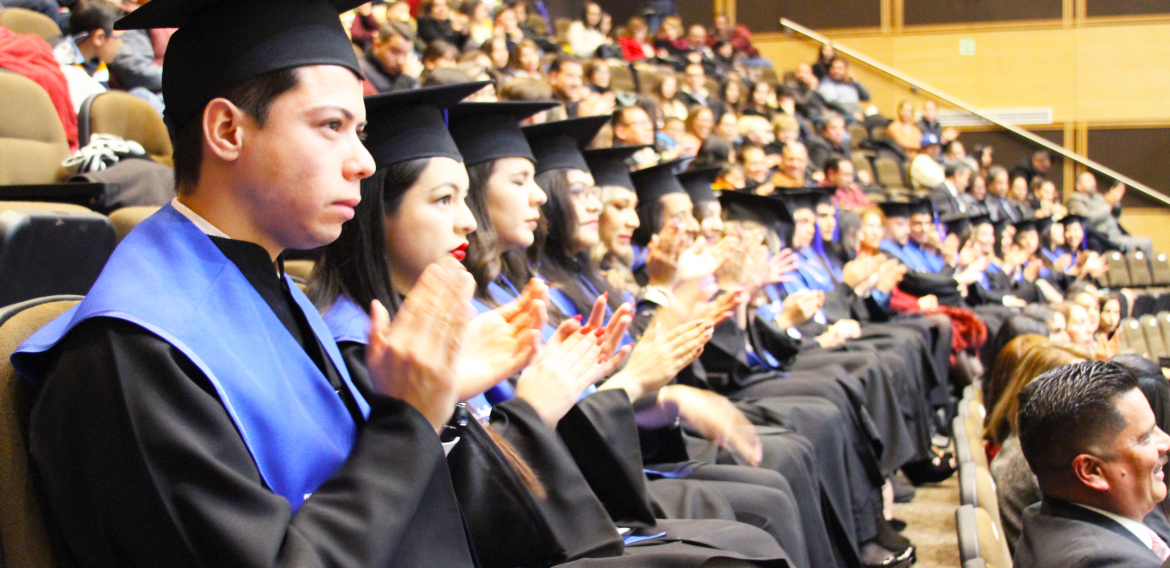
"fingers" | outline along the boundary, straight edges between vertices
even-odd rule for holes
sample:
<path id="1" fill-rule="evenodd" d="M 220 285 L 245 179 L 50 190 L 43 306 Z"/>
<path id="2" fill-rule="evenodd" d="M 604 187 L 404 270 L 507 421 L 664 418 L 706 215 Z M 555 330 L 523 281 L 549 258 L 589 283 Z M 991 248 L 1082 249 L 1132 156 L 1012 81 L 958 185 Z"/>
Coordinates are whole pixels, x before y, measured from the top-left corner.
<path id="1" fill-rule="evenodd" d="M 581 323 L 582 317 L 579 315 L 573 318 L 567 319 L 562 322 L 553 336 L 550 340 L 549 344 L 554 344 L 564 342 L 582 327 Z"/>
<path id="2" fill-rule="evenodd" d="M 595 301 L 587 322 L 584 327 L 595 330 L 603 327 L 603 323 L 608 299 L 608 293 L 604 293 L 595 300 Z"/>

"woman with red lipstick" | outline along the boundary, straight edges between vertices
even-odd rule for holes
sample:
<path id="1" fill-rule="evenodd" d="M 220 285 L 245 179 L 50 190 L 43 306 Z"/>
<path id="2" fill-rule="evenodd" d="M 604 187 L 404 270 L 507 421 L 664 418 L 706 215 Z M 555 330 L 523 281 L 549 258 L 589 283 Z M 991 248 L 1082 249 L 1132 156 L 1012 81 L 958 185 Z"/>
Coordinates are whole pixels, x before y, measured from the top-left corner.
<path id="1" fill-rule="evenodd" d="M 626 546 L 608 514 L 553 431 L 584 390 L 619 366 L 628 349 L 608 360 L 607 334 L 620 337 L 629 318 L 616 318 L 612 326 L 602 327 L 595 317 L 583 326 L 576 320 L 566 321 L 537 356 L 535 350 L 544 321 L 545 288 L 538 282 L 527 287 L 517 300 L 473 319 L 463 337 L 456 365 L 460 396 L 478 410 L 486 407 L 491 416 L 482 418 L 492 426 L 484 427 L 476 414 L 458 413 L 447 429 L 460 439 L 447 456 L 451 479 L 482 566 L 551 565 L 586 557 L 602 566 L 650 565 L 661 556 L 655 545 L 680 539 L 675 534 L 706 534 L 691 527 L 639 525 L 650 537 L 665 529 L 668 536 Z M 444 123 L 443 110 L 474 91 L 478 83 L 384 95 L 367 100 L 371 118 L 367 145 L 379 169 L 362 187 L 362 200 L 338 241 L 326 248 L 310 282 L 310 294 L 319 306 L 328 306 L 324 317 L 357 384 L 363 383 L 367 315 L 362 307 L 377 298 L 394 310 L 402 292 L 415 286 L 419 270 L 450 255 L 465 255 L 467 238 L 477 225 L 465 202 L 468 180 L 461 156 Z M 732 552 L 681 545 L 669 558 L 683 566 L 698 565 L 713 558 L 782 558 L 783 553 L 763 531 L 721 522 L 707 531 L 737 527 L 746 544 Z M 513 400 L 490 407 L 477 393 L 522 369 Z"/>

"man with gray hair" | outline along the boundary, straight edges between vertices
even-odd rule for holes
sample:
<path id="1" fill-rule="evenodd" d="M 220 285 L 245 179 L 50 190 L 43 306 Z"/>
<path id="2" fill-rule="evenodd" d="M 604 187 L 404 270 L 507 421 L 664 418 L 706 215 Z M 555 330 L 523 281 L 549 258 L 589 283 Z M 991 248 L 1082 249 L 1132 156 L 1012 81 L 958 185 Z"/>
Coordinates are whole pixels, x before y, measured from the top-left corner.
<path id="1" fill-rule="evenodd" d="M 1077 177 L 1074 187 L 1075 191 L 1069 198 L 1067 206 L 1070 213 L 1086 217 L 1088 223 L 1107 236 L 1109 240 L 1119 245 L 1127 251 L 1140 249 L 1148 255 L 1152 253 L 1152 242 L 1148 238 L 1129 235 L 1120 225 L 1118 219 L 1114 214 L 1114 209 L 1120 210 L 1122 198 L 1126 188 L 1122 182 L 1115 182 L 1108 192 L 1100 193 L 1096 176 L 1090 172 L 1084 172 Z"/>
<path id="2" fill-rule="evenodd" d="M 1156 505 L 1167 496 L 1162 470 L 1170 450 L 1170 436 L 1157 427 L 1153 414 L 1131 371 L 1114 362 L 1092 362 L 1065 366 L 1043 374 L 1022 390 L 1019 396 L 1019 437 L 1023 454 L 1037 479 L 1044 500 L 1025 511 L 1022 536 L 1016 547 L 1015 563 L 1019 568 L 1124 566 L 1158 568 L 1170 555 L 1170 526 Z"/>

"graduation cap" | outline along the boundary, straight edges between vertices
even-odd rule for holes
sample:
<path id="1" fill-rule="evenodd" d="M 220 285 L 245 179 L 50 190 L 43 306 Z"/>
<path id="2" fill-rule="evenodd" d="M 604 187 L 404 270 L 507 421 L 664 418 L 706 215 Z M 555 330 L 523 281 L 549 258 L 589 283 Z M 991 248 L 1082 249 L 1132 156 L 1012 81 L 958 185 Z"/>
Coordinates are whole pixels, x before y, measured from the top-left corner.
<path id="1" fill-rule="evenodd" d="M 1027 231 L 1037 231 L 1038 229 L 1036 221 L 1033 219 L 1024 219 L 1013 223 L 1017 234 Z"/>
<path id="2" fill-rule="evenodd" d="M 416 159 L 436 157 L 447 157 L 460 161 L 464 160 L 447 128 L 445 110 L 485 86 L 487 82 L 474 82 L 404 91 L 369 96 L 365 98 L 368 122 L 365 130 L 367 137 L 365 144 L 378 167 Z"/>
<path id="3" fill-rule="evenodd" d="M 1085 217 L 1080 215 L 1074 214 L 1067 214 L 1057 222 L 1065 226 L 1074 223 L 1076 223 L 1081 225 L 1085 225 L 1086 219 Z"/>
<path id="4" fill-rule="evenodd" d="M 712 167 L 692 170 L 677 175 L 678 180 L 685 188 L 694 204 L 705 202 L 717 201 L 718 197 L 713 190 L 712 186 L 723 171 L 723 167 Z"/>
<path id="5" fill-rule="evenodd" d="M 941 220 L 945 226 L 947 234 L 960 234 L 972 226 L 972 216 L 964 213 L 957 213 L 945 216 Z"/>
<path id="6" fill-rule="evenodd" d="M 557 107 L 558 103 L 509 101 L 505 102 L 474 102 L 460 103 L 450 109 L 448 129 L 464 159 L 464 163 L 468 166 L 493 160 L 510 157 L 527 158 L 535 163 L 536 159 L 518 122 L 542 111 Z"/>
<path id="7" fill-rule="evenodd" d="M 927 198 L 917 200 L 909 202 L 910 208 L 910 215 L 919 215 L 921 214 L 930 215 L 932 218 L 936 216 L 933 201 Z"/>
<path id="8" fill-rule="evenodd" d="M 172 134 L 201 114 L 207 103 L 247 80 L 276 71 L 311 65 L 334 65 L 347 68 L 360 78 L 361 71 L 351 43 L 339 19 L 339 13 L 358 7 L 364 0 L 151 0 L 114 24 L 118 30 L 164 28 L 179 28 L 170 39 L 165 57 L 162 91 L 166 104 L 164 115 Z"/>
<path id="9" fill-rule="evenodd" d="M 795 211 L 801 209 L 810 209 L 815 211 L 817 205 L 824 203 L 832 203 L 831 198 L 835 188 L 806 187 L 808 188 L 803 188 L 788 190 L 774 194 L 774 196 L 783 199 L 787 204 L 789 211 Z"/>
<path id="10" fill-rule="evenodd" d="M 901 217 L 908 218 L 911 214 L 911 203 L 906 201 L 887 201 L 879 204 L 879 207 L 887 219 L 892 218 L 897 218 Z"/>
<path id="11" fill-rule="evenodd" d="M 674 168 L 679 164 L 680 160 L 674 160 L 632 172 L 630 176 L 635 187 L 640 204 L 650 204 L 656 202 L 665 195 L 674 194 L 687 194 L 686 190 L 674 173 Z"/>
<path id="12" fill-rule="evenodd" d="M 526 137 L 536 159 L 536 174 L 558 169 L 575 169 L 590 171 L 582 152 L 611 117 L 603 115 L 549 122 L 523 127 L 522 130 Z"/>
<path id="13" fill-rule="evenodd" d="M 1053 221 L 1051 216 L 1044 217 L 1039 217 L 1034 220 L 1036 227 L 1037 231 L 1043 234 L 1048 232 L 1053 225 Z"/>
<path id="14" fill-rule="evenodd" d="M 626 162 L 627 159 L 637 152 L 649 146 L 630 146 L 626 147 L 604 148 L 586 150 L 584 154 L 585 160 L 594 178 L 595 183 L 598 187 L 613 186 L 622 187 L 633 191 L 637 191 L 630 174 L 630 168 Z"/>
<path id="15" fill-rule="evenodd" d="M 993 224 L 990 215 L 984 212 L 971 215 L 969 219 L 972 226 L 976 227 L 980 225 L 987 224 Z"/>
<path id="16" fill-rule="evenodd" d="M 749 221 L 757 223 L 774 230 L 779 223 L 793 224 L 793 220 L 790 212 L 783 200 L 773 197 L 761 196 L 750 192 L 729 190 L 721 192 L 718 198 L 727 221 Z"/>

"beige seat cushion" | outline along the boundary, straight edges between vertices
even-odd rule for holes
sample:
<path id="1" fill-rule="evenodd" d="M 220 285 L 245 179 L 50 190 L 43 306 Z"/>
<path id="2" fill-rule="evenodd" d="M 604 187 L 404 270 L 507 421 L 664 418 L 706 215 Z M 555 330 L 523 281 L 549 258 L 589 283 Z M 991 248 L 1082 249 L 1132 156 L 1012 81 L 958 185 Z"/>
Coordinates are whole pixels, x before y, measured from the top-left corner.
<path id="1" fill-rule="evenodd" d="M 161 208 L 157 206 L 138 206 L 118 209 L 110 213 L 109 217 L 115 228 L 117 242 L 120 243 L 131 230 L 148 217 L 158 211 Z"/>
<path id="2" fill-rule="evenodd" d="M 981 508 L 975 508 L 975 514 L 979 547 L 979 555 L 989 567 L 1006 568 L 1013 568 L 1012 558 L 1002 531 L 987 511 Z"/>
<path id="3" fill-rule="evenodd" d="M 60 37 L 62 33 L 58 25 L 52 19 L 45 15 L 34 11 L 21 8 L 8 8 L 0 11 L 0 26 L 20 34 L 34 34 L 47 41 Z"/>
<path id="4" fill-rule="evenodd" d="M 49 540 L 33 480 L 29 473 L 28 452 L 25 442 L 33 398 L 33 387 L 15 372 L 9 360 L 14 350 L 36 331 L 78 302 L 76 301 L 59 301 L 39 305 L 22 311 L 0 326 L 0 529 L 5 565 L 15 567 L 52 568 L 54 564 Z"/>
<path id="5" fill-rule="evenodd" d="M 310 260 L 289 260 L 284 263 L 284 267 L 286 274 L 304 281 L 308 281 L 316 262 Z"/>
<path id="6" fill-rule="evenodd" d="M 53 183 L 59 180 L 62 172 L 61 163 L 69 154 L 69 148 L 65 133 L 49 95 L 36 83 L 18 74 L 0 70 L 0 133 L 0 185 Z"/>
<path id="7" fill-rule="evenodd" d="M 173 150 L 168 132 L 162 117 L 151 105 L 144 100 L 124 92 L 111 91 L 95 96 L 88 110 L 89 132 L 116 135 L 124 139 L 138 142 L 158 162 L 168 166 L 173 166 Z"/>
<path id="8" fill-rule="evenodd" d="M 40 211 L 49 211 L 69 213 L 84 213 L 89 214 L 93 212 L 90 209 L 80 205 L 63 203 L 41 202 L 15 201 L 0 201 L 0 213 L 11 210 L 16 211 L 27 211 L 31 210 Z"/>

